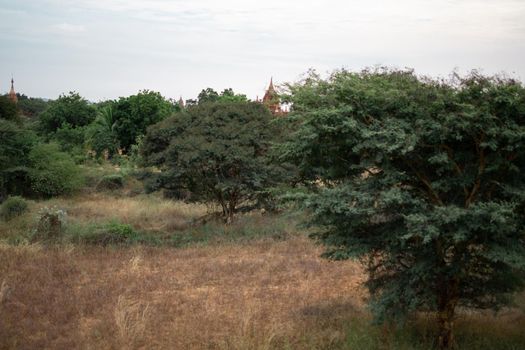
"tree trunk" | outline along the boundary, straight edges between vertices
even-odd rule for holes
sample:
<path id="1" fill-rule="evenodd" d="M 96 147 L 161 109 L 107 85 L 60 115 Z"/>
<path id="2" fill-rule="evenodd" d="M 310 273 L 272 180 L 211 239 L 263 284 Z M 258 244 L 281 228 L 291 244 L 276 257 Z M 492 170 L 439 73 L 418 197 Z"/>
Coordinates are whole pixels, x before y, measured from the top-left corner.
<path id="1" fill-rule="evenodd" d="M 451 280 L 447 285 L 444 292 L 438 297 L 438 345 L 439 349 L 452 349 L 456 345 L 453 332 L 454 328 L 455 315 L 455 311 L 458 301 L 457 295 L 458 283 L 456 280 Z"/>

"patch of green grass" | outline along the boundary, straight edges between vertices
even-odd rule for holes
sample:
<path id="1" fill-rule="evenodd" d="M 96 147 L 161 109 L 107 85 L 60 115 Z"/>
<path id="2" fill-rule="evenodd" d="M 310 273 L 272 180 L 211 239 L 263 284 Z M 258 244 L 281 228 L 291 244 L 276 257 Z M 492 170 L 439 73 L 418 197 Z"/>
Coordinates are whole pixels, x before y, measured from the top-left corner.
<path id="1" fill-rule="evenodd" d="M 152 245 L 159 245 L 162 243 L 159 237 L 148 233 L 136 230 L 130 224 L 123 224 L 116 220 L 112 220 L 108 222 L 93 224 L 84 224 L 74 223 L 67 225 L 66 229 L 62 238 L 62 242 L 69 243 L 105 246 L 112 245 L 133 245 L 137 244 Z"/>
<path id="2" fill-rule="evenodd" d="M 201 245 L 242 242 L 248 242 L 253 240 L 267 238 L 275 240 L 284 240 L 291 235 L 299 234 L 297 226 L 298 221 L 301 214 L 296 212 L 290 212 L 279 214 L 263 214 L 256 212 L 251 214 L 239 215 L 233 223 L 227 225 L 220 220 L 211 221 L 200 225 L 194 225 L 182 230 L 171 233 L 168 239 L 168 244 L 177 247 L 182 247 L 197 244 Z"/>

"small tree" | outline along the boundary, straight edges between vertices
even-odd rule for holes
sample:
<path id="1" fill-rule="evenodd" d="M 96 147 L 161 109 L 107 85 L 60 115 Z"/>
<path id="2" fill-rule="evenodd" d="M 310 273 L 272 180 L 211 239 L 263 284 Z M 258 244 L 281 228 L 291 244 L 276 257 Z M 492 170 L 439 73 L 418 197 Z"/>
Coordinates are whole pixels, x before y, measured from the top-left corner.
<path id="1" fill-rule="evenodd" d="M 174 111 L 174 105 L 164 98 L 160 93 L 147 90 L 143 90 L 137 94 L 125 98 L 121 98 L 112 104 L 112 132 L 117 135 L 119 145 L 126 153 L 130 150 L 132 145 L 136 143 L 137 138 L 143 135 L 146 131 L 147 127 L 161 121 L 171 115 Z"/>
<path id="2" fill-rule="evenodd" d="M 272 128 L 270 113 L 260 104 L 244 102 L 227 103 L 223 102 L 203 104 L 189 108 L 185 111 L 150 128 L 143 142 L 142 155 L 147 165 L 156 166 L 161 170 L 158 186 L 179 194 L 187 193 L 187 199 L 195 201 L 213 201 L 221 206 L 223 215 L 227 222 L 231 221 L 239 205 L 253 201 L 276 180 L 275 169 L 268 161 L 266 154 L 275 132 Z"/>
<path id="3" fill-rule="evenodd" d="M 111 105 L 109 105 L 100 109 L 95 120 L 86 130 L 86 143 L 88 147 L 94 151 L 99 157 L 107 151 L 110 157 L 117 153 L 119 146 L 118 135 L 116 131 L 116 122 Z"/>
<path id="4" fill-rule="evenodd" d="M 292 161 L 300 167 L 307 190 L 303 197 L 303 204 L 312 211 L 312 223 L 322 228 L 317 237 L 330 247 L 326 255 L 333 259 L 361 258 L 366 261 L 372 309 L 379 320 L 402 317 L 414 311 L 437 312 L 439 326 L 438 343 L 441 348 L 448 348 L 454 345 L 453 324 L 457 307 L 497 308 L 509 302 L 511 293 L 522 288 L 525 269 L 525 181 L 522 173 L 525 169 L 525 88 L 514 80 L 485 77 L 475 73 L 466 78 L 448 82 L 419 79 L 410 71 L 379 70 L 356 73 L 337 71 L 327 81 L 311 74 L 304 82 L 290 86 L 294 110 L 291 120 L 299 125 L 288 141 L 280 147 L 282 159 Z"/>

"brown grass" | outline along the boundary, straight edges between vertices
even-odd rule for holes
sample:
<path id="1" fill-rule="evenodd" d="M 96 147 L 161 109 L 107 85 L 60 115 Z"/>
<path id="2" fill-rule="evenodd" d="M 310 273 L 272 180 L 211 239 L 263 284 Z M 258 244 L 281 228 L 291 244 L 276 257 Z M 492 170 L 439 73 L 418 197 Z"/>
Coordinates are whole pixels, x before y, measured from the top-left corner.
<path id="1" fill-rule="evenodd" d="M 333 263 L 318 258 L 320 251 L 308 239 L 296 238 L 287 242 L 261 241 L 250 246 L 205 247 L 176 250 L 156 248 L 113 249 L 91 248 L 45 248 L 35 245 L 13 247 L 5 245 L 0 247 L 0 278 L 9 290 L 0 307 L 0 336 L 3 348 L 12 349 L 58 348 L 62 349 L 81 348 L 99 349 L 108 348 L 160 348 L 183 349 L 190 348 L 243 349 L 252 348 L 265 349 L 283 345 L 284 339 L 291 344 L 301 344 L 313 328 L 324 330 L 318 335 L 325 342 L 342 336 L 340 327 L 335 325 L 348 314 L 361 312 L 363 293 L 359 285 L 362 280 L 361 269 L 353 262 Z"/>
<path id="2" fill-rule="evenodd" d="M 216 209 L 209 206 L 194 204 L 188 204 L 163 198 L 159 196 L 145 195 L 130 197 L 115 196 L 110 194 L 93 192 L 95 193 L 84 194 L 68 198 L 60 198 L 38 201 L 30 201 L 29 212 L 8 222 L 0 220 L 0 239 L 17 236 L 27 233 L 35 226 L 37 213 L 40 208 L 55 206 L 66 211 L 68 223 L 89 224 L 109 221 L 115 219 L 122 223 L 132 225 L 135 229 L 153 232 L 171 232 L 187 228 L 191 221 L 203 216 Z"/>
<path id="3" fill-rule="evenodd" d="M 364 310 L 363 274 L 360 266 L 353 262 L 329 262 L 318 257 L 322 249 L 306 238 L 293 237 L 286 241 L 261 240 L 250 244 L 211 246 L 180 249 L 135 247 L 131 248 L 112 248 L 57 246 L 43 247 L 39 245 L 14 246 L 0 245 L 0 349 L 289 349 L 373 348 L 377 346 L 364 347 L 341 346 L 349 336 L 349 324 L 357 324 L 357 333 L 353 334 L 355 344 L 375 344 L 380 333 L 368 327 L 369 316 Z M 490 334 L 516 336 L 525 323 L 524 314 L 509 311 L 498 318 L 484 314 L 464 315 L 460 321 L 464 332 Z M 385 343 L 379 348 L 390 349 Z"/>

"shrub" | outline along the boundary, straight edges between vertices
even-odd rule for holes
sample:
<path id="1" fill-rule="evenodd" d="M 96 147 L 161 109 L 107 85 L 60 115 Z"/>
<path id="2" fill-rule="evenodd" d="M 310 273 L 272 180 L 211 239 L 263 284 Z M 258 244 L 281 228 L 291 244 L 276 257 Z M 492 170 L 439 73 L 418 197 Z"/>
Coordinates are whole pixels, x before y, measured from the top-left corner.
<path id="1" fill-rule="evenodd" d="M 97 185 L 97 190 L 116 190 L 122 188 L 124 185 L 124 178 L 122 175 L 118 174 L 109 174 L 111 175 L 106 175 L 101 179 Z"/>
<path id="2" fill-rule="evenodd" d="M 4 220 L 8 221 L 15 217 L 22 215 L 23 213 L 27 211 L 28 205 L 26 200 L 19 196 L 9 197 L 0 207 L 0 215 Z"/>
<path id="3" fill-rule="evenodd" d="M 108 245 L 126 244 L 131 243 L 137 239 L 139 235 L 137 231 L 135 231 L 131 225 L 126 224 L 122 224 L 118 222 L 110 222 L 83 235 L 80 239 L 82 243 L 107 246 Z"/>
<path id="4" fill-rule="evenodd" d="M 79 167 L 75 164 L 70 155 L 59 150 L 58 145 L 52 144 L 42 144 L 38 145 L 32 149 L 29 155 L 30 167 L 29 176 L 33 193 L 39 196 L 48 197 L 71 193 L 80 188 L 83 183 L 83 178 Z"/>
<path id="5" fill-rule="evenodd" d="M 37 225 L 30 238 L 31 241 L 35 241 L 42 240 L 44 241 L 57 239 L 61 234 L 66 220 L 67 214 L 65 211 L 54 206 L 52 207 L 45 207 L 40 209 L 38 216 L 38 221 Z"/>

